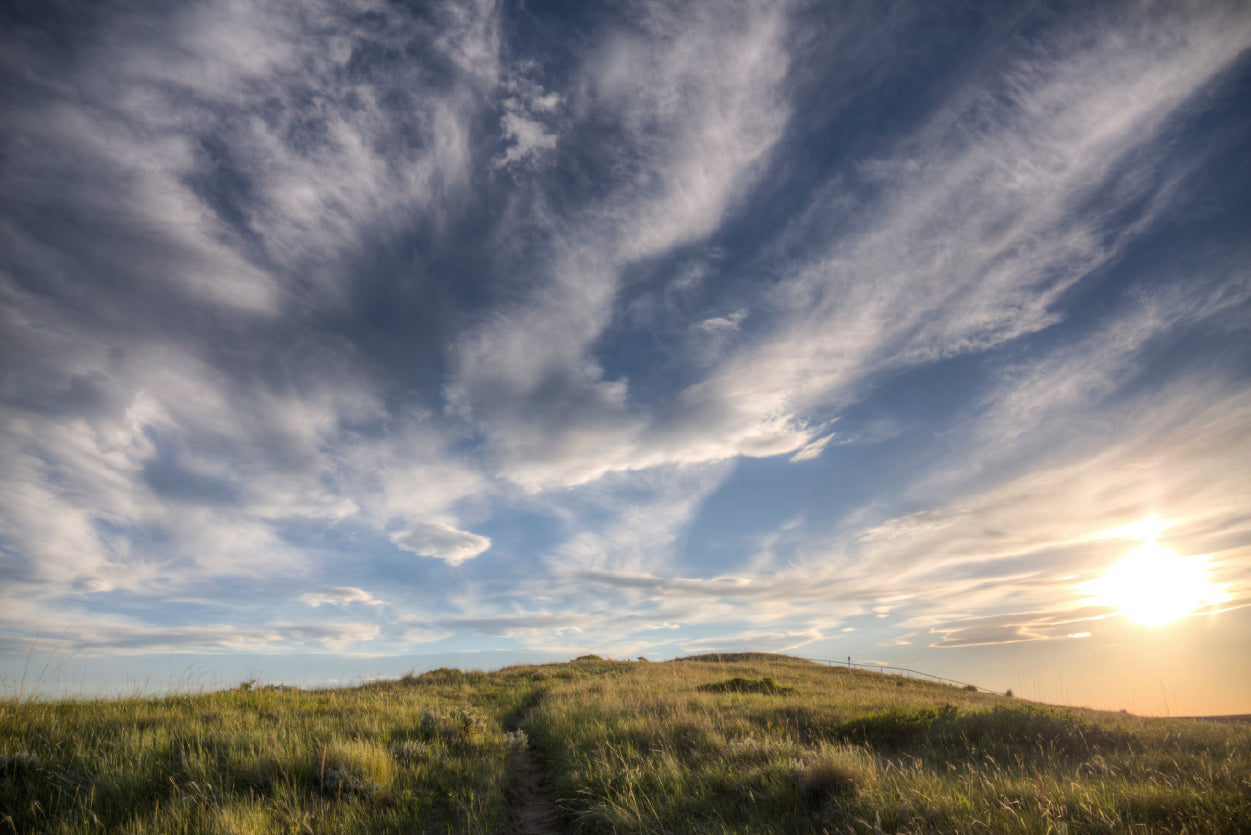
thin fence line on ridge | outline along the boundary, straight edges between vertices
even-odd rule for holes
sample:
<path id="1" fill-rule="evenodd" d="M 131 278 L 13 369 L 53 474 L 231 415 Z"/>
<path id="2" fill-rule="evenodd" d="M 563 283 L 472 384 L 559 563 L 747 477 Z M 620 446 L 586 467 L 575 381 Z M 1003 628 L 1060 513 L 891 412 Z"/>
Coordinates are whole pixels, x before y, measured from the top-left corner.
<path id="1" fill-rule="evenodd" d="M 853 662 L 849 656 L 846 660 L 841 660 L 806 658 L 795 656 L 801 660 L 833 666 L 842 666 L 852 668 L 870 670 L 876 669 L 880 673 L 890 670 L 928 678 L 940 683 L 956 685 L 967 688 L 971 687 L 976 689 L 977 691 L 999 695 L 999 691 L 992 690 L 974 684 L 945 677 L 938 676 L 914 669 L 881 664 L 862 662 Z"/>

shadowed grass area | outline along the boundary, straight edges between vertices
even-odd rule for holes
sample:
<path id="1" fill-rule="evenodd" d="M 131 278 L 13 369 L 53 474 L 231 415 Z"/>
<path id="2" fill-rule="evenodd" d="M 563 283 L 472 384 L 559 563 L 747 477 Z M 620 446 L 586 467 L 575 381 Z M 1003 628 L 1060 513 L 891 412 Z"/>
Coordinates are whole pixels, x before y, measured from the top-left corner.
<path id="1" fill-rule="evenodd" d="M 255 688 L 145 700 L 0 702 L 0 832 L 508 832 L 509 757 L 528 745 L 544 769 L 548 791 L 570 829 L 588 832 L 1109 832 L 1251 832 L 1251 726 L 1053 708 L 931 683 L 759 654 L 710 656 L 665 663 L 631 663 L 586 656 L 565 664 L 518 667 L 488 673 L 443 669 L 352 689 L 319 691 Z"/>

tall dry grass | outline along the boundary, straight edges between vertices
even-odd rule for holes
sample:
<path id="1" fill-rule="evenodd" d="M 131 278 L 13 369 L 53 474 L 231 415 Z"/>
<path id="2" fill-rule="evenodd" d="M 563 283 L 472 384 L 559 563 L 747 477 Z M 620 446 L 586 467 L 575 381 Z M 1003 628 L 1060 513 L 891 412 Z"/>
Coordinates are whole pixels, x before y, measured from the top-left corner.
<path id="1" fill-rule="evenodd" d="M 0 702 L 0 832 L 506 832 L 510 757 L 519 747 L 532 746 L 566 825 L 583 832 L 1071 832 L 1251 832 L 1251 727 L 1053 708 L 947 686 L 762 654 L 657 663 L 628 663 L 587 657 L 565 664 L 510 668 L 490 673 L 442 670 L 352 689 L 312 691 L 254 688 L 147 699 Z"/>

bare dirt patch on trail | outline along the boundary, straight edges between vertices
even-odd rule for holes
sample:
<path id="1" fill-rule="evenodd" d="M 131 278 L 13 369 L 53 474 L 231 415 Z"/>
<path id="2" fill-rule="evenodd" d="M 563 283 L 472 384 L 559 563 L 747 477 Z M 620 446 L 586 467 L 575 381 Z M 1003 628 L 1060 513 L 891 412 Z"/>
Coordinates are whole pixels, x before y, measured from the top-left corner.
<path id="1" fill-rule="evenodd" d="M 561 835 L 568 831 L 561 823 L 558 810 L 548 797 L 544 789 L 542 771 L 534 751 L 528 748 L 516 752 L 510 757 L 511 785 L 506 794 L 509 817 L 513 832 L 519 835 Z"/>

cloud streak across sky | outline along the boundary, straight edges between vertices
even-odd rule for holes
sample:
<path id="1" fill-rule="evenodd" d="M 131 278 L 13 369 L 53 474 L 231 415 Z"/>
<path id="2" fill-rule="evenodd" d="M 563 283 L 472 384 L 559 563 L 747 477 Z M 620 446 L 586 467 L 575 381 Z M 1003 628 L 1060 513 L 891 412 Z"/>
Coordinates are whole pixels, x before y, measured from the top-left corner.
<path id="1" fill-rule="evenodd" d="M 495 651 L 527 658 L 585 651 L 662 656 L 711 648 L 780 649 L 814 657 L 884 657 L 938 669 L 963 647 L 1066 641 L 1114 618 L 1078 591 L 1128 549 L 1099 534 L 1153 514 L 1173 522 L 1161 540 L 1184 555 L 1204 554 L 1232 600 L 1207 618 L 1218 631 L 1251 596 L 1251 367 L 1246 90 L 1251 82 L 1251 16 L 1240 3 L 1009 4 L 978 10 L 956 4 L 632 2 L 606 10 L 492 2 L 282 4 L 225 0 L 142 9 L 123 3 L 21 5 L 2 13 L 0 109 L 0 633 L 6 646 L 109 653 L 323 652 L 342 658 Z"/>

